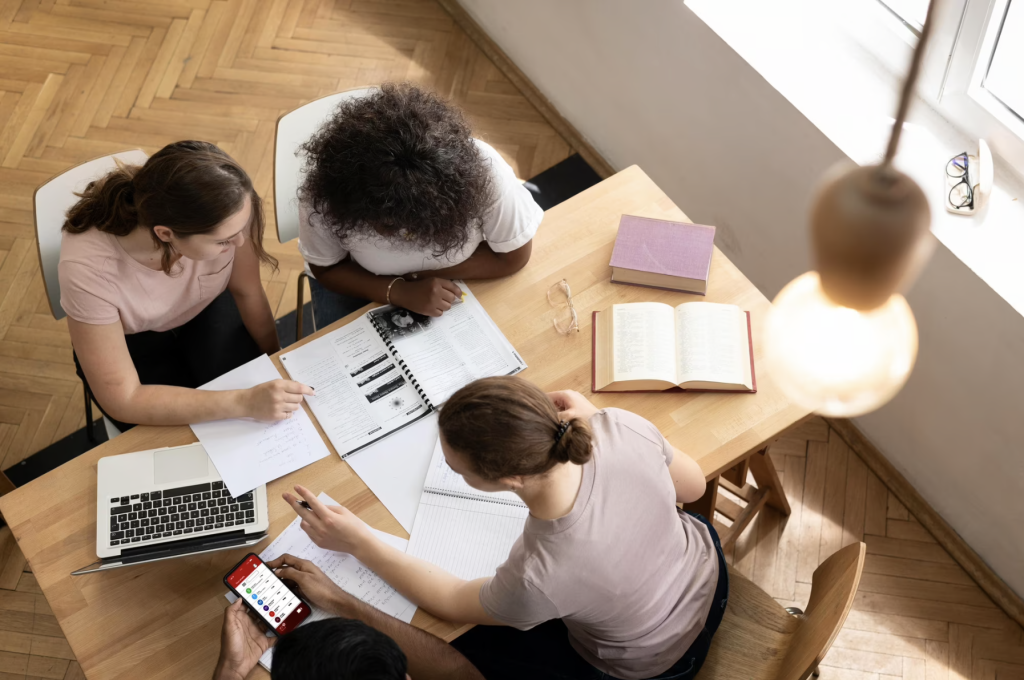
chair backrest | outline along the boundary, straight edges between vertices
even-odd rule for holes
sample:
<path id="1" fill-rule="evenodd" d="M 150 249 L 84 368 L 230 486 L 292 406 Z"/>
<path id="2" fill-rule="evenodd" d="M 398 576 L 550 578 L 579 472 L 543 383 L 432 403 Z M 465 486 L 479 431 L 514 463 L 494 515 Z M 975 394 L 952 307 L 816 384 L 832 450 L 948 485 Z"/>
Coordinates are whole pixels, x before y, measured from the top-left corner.
<path id="1" fill-rule="evenodd" d="M 84 190 L 88 183 L 105 175 L 115 168 L 117 160 L 129 165 L 143 165 L 149 157 L 141 149 L 135 149 L 109 155 L 80 164 L 51 179 L 36 190 L 34 197 L 34 215 L 39 259 L 51 312 L 56 320 L 63 318 L 65 313 L 60 304 L 60 291 L 58 273 L 62 231 L 66 213 L 79 199 L 75 194 Z"/>
<path id="2" fill-rule="evenodd" d="M 298 193 L 304 161 L 297 155 L 298 150 L 326 121 L 342 101 L 361 97 L 371 92 L 375 88 L 359 88 L 332 94 L 312 101 L 280 117 L 276 128 L 273 177 L 275 214 L 279 242 L 285 243 L 297 237 L 299 225 Z"/>
<path id="3" fill-rule="evenodd" d="M 812 589 L 804 620 L 794 634 L 778 675 L 779 680 L 803 680 L 818 666 L 836 638 L 848 615 L 856 595 L 864 566 L 866 547 L 864 543 L 856 543 L 839 550 L 817 568 L 812 576 Z"/>

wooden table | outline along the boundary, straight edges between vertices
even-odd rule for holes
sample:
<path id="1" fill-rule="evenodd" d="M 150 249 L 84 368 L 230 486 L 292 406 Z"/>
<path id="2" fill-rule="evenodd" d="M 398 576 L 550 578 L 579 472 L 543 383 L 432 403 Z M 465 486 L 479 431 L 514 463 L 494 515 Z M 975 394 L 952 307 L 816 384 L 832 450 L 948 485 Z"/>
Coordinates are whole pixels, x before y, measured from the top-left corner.
<path id="1" fill-rule="evenodd" d="M 239 550 L 207 554 L 75 577 L 70 572 L 95 560 L 96 468 L 99 457 L 196 441 L 189 427 L 137 427 L 1 498 L 0 507 L 77 658 L 88 678 L 209 678 L 218 654 L 224 598 L 223 574 L 245 553 Z M 609 259 L 621 213 L 682 220 L 687 218 L 639 168 L 632 166 L 549 211 L 536 238 L 530 265 L 509 279 L 472 283 L 473 291 L 530 367 L 523 375 L 545 389 L 573 389 L 591 395 L 591 312 L 618 302 L 655 300 L 678 304 L 691 298 L 734 303 L 751 312 L 756 365 L 759 370 L 762 354 L 758 340 L 770 302 L 716 249 L 707 298 L 610 283 Z M 591 397 L 597 405 L 627 408 L 652 420 L 676 446 L 696 459 L 709 479 L 716 478 L 808 414 L 784 398 L 765 371 L 758 370 L 758 394 L 601 394 Z M 270 537 L 276 536 L 295 516 L 279 495 L 296 482 L 330 494 L 374 527 L 405 537 L 405 531 L 343 461 L 333 455 L 269 485 Z M 554 331 L 546 290 L 563 276 L 570 282 L 582 332 L 563 337 Z M 457 628 L 419 611 L 412 623 L 448 639 L 458 634 Z M 253 675 L 267 676 L 259 667 Z"/>

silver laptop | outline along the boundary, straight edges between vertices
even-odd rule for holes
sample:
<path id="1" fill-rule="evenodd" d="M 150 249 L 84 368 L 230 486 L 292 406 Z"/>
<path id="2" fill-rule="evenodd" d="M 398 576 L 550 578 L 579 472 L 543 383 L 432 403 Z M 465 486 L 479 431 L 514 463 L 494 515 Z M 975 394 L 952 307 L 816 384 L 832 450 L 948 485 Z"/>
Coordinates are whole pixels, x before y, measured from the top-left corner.
<path id="1" fill-rule="evenodd" d="M 196 444 L 158 449 L 101 458 L 98 463 L 97 484 L 97 555 L 100 560 L 71 574 L 76 575 L 193 554 L 253 545 L 266 537 L 269 519 L 265 484 L 236 498 L 231 495 L 202 445 Z"/>

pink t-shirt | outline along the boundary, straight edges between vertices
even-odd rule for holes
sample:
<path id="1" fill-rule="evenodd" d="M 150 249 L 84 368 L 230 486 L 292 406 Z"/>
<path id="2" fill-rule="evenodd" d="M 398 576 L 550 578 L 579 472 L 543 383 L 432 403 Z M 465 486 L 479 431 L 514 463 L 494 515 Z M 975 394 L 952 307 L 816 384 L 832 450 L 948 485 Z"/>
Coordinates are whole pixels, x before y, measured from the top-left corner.
<path id="1" fill-rule="evenodd" d="M 149 268 L 135 260 L 125 251 L 115 236 L 94 228 L 80 234 L 63 233 L 58 269 L 62 307 L 69 317 L 81 323 L 100 325 L 121 321 L 125 335 L 148 331 L 166 331 L 180 326 L 191 320 L 228 287 L 234 256 L 234 248 L 212 260 L 197 261 L 182 257 L 173 267 L 170 275 Z"/>

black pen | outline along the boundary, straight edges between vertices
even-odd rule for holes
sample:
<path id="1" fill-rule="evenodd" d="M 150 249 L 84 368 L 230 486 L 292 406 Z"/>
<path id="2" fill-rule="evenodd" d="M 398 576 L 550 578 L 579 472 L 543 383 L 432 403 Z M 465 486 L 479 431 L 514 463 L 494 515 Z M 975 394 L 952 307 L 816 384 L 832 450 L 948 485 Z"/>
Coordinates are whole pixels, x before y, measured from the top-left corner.
<path id="1" fill-rule="evenodd" d="M 298 500 L 298 503 L 303 507 L 308 510 L 312 511 L 313 510 L 311 507 L 306 501 L 302 500 Z"/>

